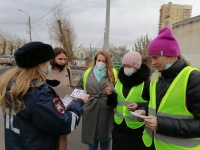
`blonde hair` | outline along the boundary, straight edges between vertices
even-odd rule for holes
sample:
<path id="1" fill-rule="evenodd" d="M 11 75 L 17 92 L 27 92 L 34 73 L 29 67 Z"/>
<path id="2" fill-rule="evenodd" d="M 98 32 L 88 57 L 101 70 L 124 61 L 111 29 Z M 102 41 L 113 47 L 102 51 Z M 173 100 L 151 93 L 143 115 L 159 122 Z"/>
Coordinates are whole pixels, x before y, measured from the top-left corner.
<path id="1" fill-rule="evenodd" d="M 155 69 L 151 74 L 150 79 L 151 82 L 156 82 L 156 84 L 161 76 L 161 73 L 157 70 L 159 69 Z"/>
<path id="2" fill-rule="evenodd" d="M 15 67 L 7 71 L 3 74 L 1 75 L 0 80 L 0 105 L 5 113 L 9 109 L 12 113 L 16 113 L 20 111 L 21 110 L 25 109 L 24 97 L 30 88 L 31 86 L 32 88 L 41 86 L 46 80 L 46 78 L 39 66 L 37 66 L 35 67 L 26 69 L 24 68 Z M 33 85 L 32 82 L 35 80 L 40 81 L 36 83 L 38 84 Z"/>
<path id="3" fill-rule="evenodd" d="M 110 83 L 114 84 L 115 82 L 114 74 L 112 68 L 113 70 L 113 67 L 109 53 L 106 51 L 99 51 L 95 56 L 93 60 L 92 68 L 93 67 L 96 65 L 96 61 L 99 54 L 103 55 L 105 57 L 106 61 L 107 72 L 108 80 Z"/>
<path id="4" fill-rule="evenodd" d="M 179 59 L 181 59 L 189 66 L 191 66 L 191 62 L 190 61 L 185 55 L 181 53 L 179 57 L 181 58 Z"/>

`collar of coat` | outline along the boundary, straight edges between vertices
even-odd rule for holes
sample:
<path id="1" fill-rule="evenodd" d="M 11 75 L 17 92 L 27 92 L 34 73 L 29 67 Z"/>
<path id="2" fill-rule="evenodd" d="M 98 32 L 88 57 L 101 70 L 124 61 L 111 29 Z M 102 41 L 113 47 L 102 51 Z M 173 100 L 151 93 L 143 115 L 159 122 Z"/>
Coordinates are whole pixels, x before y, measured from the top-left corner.
<path id="1" fill-rule="evenodd" d="M 145 81 L 149 78 L 150 74 L 150 69 L 144 64 L 142 64 L 140 68 L 141 69 L 136 70 L 138 71 L 136 72 L 130 76 L 126 76 L 124 73 L 124 69 L 125 68 L 121 67 L 118 74 L 118 77 L 120 81 L 123 85 L 124 86 L 128 88 L 138 85 Z"/>
<path id="2" fill-rule="evenodd" d="M 165 78 L 174 78 L 178 75 L 181 70 L 187 66 L 186 64 L 182 59 L 178 59 L 169 69 L 161 71 L 161 76 Z"/>

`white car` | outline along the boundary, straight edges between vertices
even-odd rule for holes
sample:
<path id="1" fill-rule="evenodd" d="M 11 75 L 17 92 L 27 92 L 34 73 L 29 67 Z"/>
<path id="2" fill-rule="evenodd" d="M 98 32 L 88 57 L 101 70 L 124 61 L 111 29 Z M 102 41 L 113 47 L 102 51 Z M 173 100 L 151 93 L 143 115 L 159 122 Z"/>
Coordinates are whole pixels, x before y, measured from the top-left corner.
<path id="1" fill-rule="evenodd" d="M 14 55 L 4 55 L 0 56 L 0 63 L 1 65 L 5 64 L 12 65 L 14 66 L 15 64 L 15 60 Z"/>

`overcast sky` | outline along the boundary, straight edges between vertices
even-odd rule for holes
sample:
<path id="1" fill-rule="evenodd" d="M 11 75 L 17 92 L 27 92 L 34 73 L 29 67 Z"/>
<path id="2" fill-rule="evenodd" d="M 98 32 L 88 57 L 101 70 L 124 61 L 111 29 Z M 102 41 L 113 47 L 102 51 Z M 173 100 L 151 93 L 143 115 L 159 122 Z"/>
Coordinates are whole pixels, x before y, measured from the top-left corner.
<path id="1" fill-rule="evenodd" d="M 32 41 L 41 41 L 47 43 L 51 43 L 50 38 L 49 40 L 48 25 L 49 20 L 51 17 L 51 11 L 55 6 L 55 4 L 61 3 L 66 9 L 71 19 L 71 21 L 74 27 L 77 38 L 76 41 L 76 45 L 78 46 L 82 44 L 87 47 L 91 44 L 92 47 L 101 47 L 103 43 L 103 38 L 105 25 L 106 7 L 106 0 L 0 0 L 0 31 L 8 32 L 14 35 L 18 35 L 20 38 L 25 39 L 29 41 L 28 27 L 26 23 L 27 23 L 28 19 L 28 15 L 22 12 L 18 11 L 18 9 L 22 10 L 30 14 L 32 23 Z M 175 4 L 179 4 L 192 5 L 192 17 L 200 15 L 200 0 L 170 0 L 172 1 L 164 0 L 111 0 L 110 15 L 110 44 L 115 46 L 119 46 L 126 45 L 130 50 L 133 46 L 133 43 L 141 36 L 148 34 L 150 38 L 154 38 L 157 34 L 158 29 L 159 11 L 161 5 L 171 2 Z"/>

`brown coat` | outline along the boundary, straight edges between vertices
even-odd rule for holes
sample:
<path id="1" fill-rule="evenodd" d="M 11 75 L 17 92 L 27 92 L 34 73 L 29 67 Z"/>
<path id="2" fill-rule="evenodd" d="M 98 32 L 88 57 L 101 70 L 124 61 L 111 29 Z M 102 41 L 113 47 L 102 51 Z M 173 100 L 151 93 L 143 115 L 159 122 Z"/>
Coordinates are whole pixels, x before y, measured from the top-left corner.
<path id="1" fill-rule="evenodd" d="M 75 86 L 75 85 L 71 71 L 70 72 L 70 80 L 69 77 L 67 70 L 68 69 L 65 69 L 60 72 L 58 70 L 54 70 L 52 69 L 50 73 L 47 77 L 47 79 L 55 79 L 60 81 L 60 84 L 58 86 L 54 87 L 52 87 L 57 93 L 61 98 L 65 98 L 63 97 L 67 94 L 68 95 L 70 95 L 73 90 Z"/>

